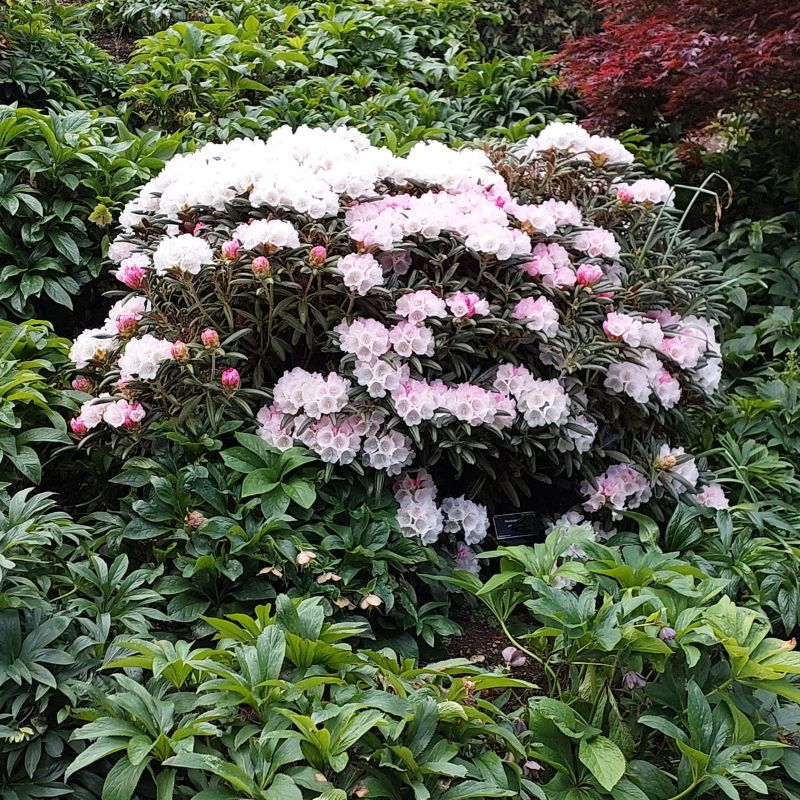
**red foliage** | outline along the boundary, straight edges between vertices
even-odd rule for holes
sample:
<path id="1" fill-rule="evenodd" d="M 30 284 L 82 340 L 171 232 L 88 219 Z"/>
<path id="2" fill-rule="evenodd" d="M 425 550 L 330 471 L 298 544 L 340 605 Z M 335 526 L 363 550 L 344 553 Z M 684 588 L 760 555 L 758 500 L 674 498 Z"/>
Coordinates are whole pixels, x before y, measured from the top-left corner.
<path id="1" fill-rule="evenodd" d="M 605 16 L 602 32 L 568 42 L 558 60 L 564 68 L 563 83 L 577 92 L 589 111 L 589 122 L 600 129 L 618 130 L 632 123 L 648 128 L 661 117 L 692 129 L 712 119 L 718 111 L 756 111 L 767 119 L 790 120 L 800 114 L 800 2 L 793 0 L 595 0 Z"/>

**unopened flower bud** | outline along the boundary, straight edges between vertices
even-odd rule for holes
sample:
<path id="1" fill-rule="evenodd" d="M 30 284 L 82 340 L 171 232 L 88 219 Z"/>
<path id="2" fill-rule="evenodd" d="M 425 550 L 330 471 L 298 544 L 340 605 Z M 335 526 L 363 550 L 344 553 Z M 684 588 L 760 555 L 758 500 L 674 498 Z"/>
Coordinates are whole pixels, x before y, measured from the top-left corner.
<path id="1" fill-rule="evenodd" d="M 658 634 L 658 638 L 664 641 L 673 641 L 676 637 L 676 632 L 674 628 L 668 627 L 662 627 Z"/>
<path id="2" fill-rule="evenodd" d="M 241 243 L 236 239 L 224 242 L 221 247 L 221 252 L 224 258 L 230 260 L 234 260 L 236 259 L 241 248 Z"/>
<path id="3" fill-rule="evenodd" d="M 143 284 L 146 273 L 145 269 L 137 263 L 127 263 L 123 262 L 119 269 L 115 273 L 116 278 L 129 288 L 136 289 L 140 288 Z"/>
<path id="4" fill-rule="evenodd" d="M 220 344 L 219 336 L 216 330 L 211 328 L 207 328 L 201 332 L 201 340 L 204 347 L 210 350 L 219 348 Z"/>
<path id="5" fill-rule="evenodd" d="M 234 368 L 229 368 L 222 373 L 221 382 L 224 389 L 229 392 L 235 392 L 240 386 L 241 381 L 239 372 Z"/>
<path id="6" fill-rule="evenodd" d="M 87 394 L 91 394 L 94 388 L 93 382 L 87 376 L 77 376 L 71 383 L 72 388 L 76 391 L 82 392 Z"/>
<path id="7" fill-rule="evenodd" d="M 258 256 L 252 260 L 251 266 L 252 272 L 259 277 L 263 277 L 270 274 L 270 264 L 269 259 L 264 256 Z"/>
<path id="8" fill-rule="evenodd" d="M 671 454 L 666 455 L 662 456 L 658 459 L 657 464 L 658 468 L 662 470 L 669 470 L 673 468 L 677 465 L 677 458 Z"/>
<path id="9" fill-rule="evenodd" d="M 616 187 L 617 197 L 620 203 L 631 203 L 634 201 L 634 197 L 633 193 L 630 188 L 627 184 L 622 184 Z"/>
<path id="10" fill-rule="evenodd" d="M 70 427 L 72 432 L 76 437 L 81 438 L 85 436 L 88 432 L 88 428 L 84 420 L 79 416 L 70 420 Z"/>
<path id="11" fill-rule="evenodd" d="M 207 228 L 207 224 L 199 220 L 194 226 L 192 231 L 193 235 L 197 236 L 203 229 Z"/>
<path id="12" fill-rule="evenodd" d="M 187 344 L 180 340 L 176 340 L 171 347 L 171 355 L 174 360 L 181 361 L 189 361 L 189 350 Z"/>
<path id="13" fill-rule="evenodd" d="M 309 263 L 314 266 L 319 266 L 323 264 L 327 258 L 327 249 L 323 246 L 314 246 L 309 253 Z"/>
<path id="14" fill-rule="evenodd" d="M 197 530 L 205 521 L 205 517 L 200 511 L 192 510 L 187 513 L 185 519 L 185 523 L 190 527 Z"/>
<path id="15" fill-rule="evenodd" d="M 128 381 L 120 377 L 116 384 L 116 388 L 126 399 L 131 400 L 136 397 L 137 391 L 133 388 L 128 386 Z"/>
<path id="16" fill-rule="evenodd" d="M 117 319 L 116 324 L 117 331 L 119 335 L 128 338 L 132 337 L 137 331 L 139 324 L 139 320 L 137 316 L 132 314 L 123 314 Z"/>

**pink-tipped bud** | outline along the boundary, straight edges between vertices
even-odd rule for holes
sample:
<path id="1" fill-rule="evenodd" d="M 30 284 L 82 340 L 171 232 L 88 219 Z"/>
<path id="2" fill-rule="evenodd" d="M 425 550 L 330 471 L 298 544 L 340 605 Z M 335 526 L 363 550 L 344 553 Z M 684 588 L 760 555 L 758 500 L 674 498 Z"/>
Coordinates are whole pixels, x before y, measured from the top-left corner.
<path id="1" fill-rule="evenodd" d="M 319 266 L 323 264 L 327 258 L 327 249 L 323 246 L 315 246 L 310 250 L 309 257 L 309 261 L 312 266 Z"/>
<path id="2" fill-rule="evenodd" d="M 229 260 L 234 260 L 236 259 L 241 248 L 241 243 L 236 239 L 224 242 L 221 247 L 221 250 L 223 257 Z"/>
<path id="3" fill-rule="evenodd" d="M 85 436 L 88 432 L 88 428 L 84 420 L 79 416 L 70 420 L 70 427 L 72 432 L 76 437 L 81 438 Z"/>
<path id="4" fill-rule="evenodd" d="M 199 220 L 194 226 L 192 231 L 193 235 L 197 236 L 203 229 L 207 228 L 207 225 L 203 222 Z"/>
<path id="5" fill-rule="evenodd" d="M 174 360 L 181 361 L 189 361 L 189 350 L 187 344 L 180 340 L 177 340 L 171 344 L 171 355 Z"/>
<path id="6" fill-rule="evenodd" d="M 77 376 L 71 383 L 72 388 L 76 391 L 82 392 L 87 394 L 91 394 L 94 388 L 93 382 L 87 376 Z"/>
<path id="7" fill-rule="evenodd" d="M 132 337 L 137 331 L 139 324 L 139 319 L 136 315 L 128 314 L 123 314 L 117 319 L 116 326 L 118 334 L 126 338 Z"/>
<path id="8" fill-rule="evenodd" d="M 201 340 L 204 347 L 210 350 L 219 348 L 220 344 L 219 336 L 216 330 L 211 328 L 207 328 L 201 332 Z"/>
<path id="9" fill-rule="evenodd" d="M 239 372 L 234 368 L 229 368 L 222 373 L 221 382 L 224 389 L 229 392 L 234 392 L 240 387 L 241 381 Z"/>
<path id="10" fill-rule="evenodd" d="M 143 267 L 135 263 L 123 263 L 115 273 L 116 278 L 126 286 L 132 289 L 137 289 L 141 287 L 144 282 L 146 272 Z"/>
<path id="11" fill-rule="evenodd" d="M 199 511 L 193 510 L 186 513 L 185 522 L 190 528 L 197 529 L 205 522 L 205 516 Z"/>
<path id="12" fill-rule="evenodd" d="M 617 195 L 617 199 L 622 203 L 632 203 L 634 200 L 634 196 L 629 186 L 625 184 L 622 184 L 616 187 Z"/>
<path id="13" fill-rule="evenodd" d="M 592 264 L 583 264 L 578 269 L 576 275 L 577 283 L 583 286 L 589 287 L 593 286 L 603 278 L 604 273 L 600 266 Z"/>
<path id="14" fill-rule="evenodd" d="M 120 378 L 116 384 L 117 391 L 130 401 L 137 396 L 137 390 L 129 385 L 129 382 L 124 379 Z"/>
<path id="15" fill-rule="evenodd" d="M 264 256 L 258 256 L 252 260 L 251 266 L 252 272 L 259 277 L 270 275 L 270 264 L 269 259 Z"/>

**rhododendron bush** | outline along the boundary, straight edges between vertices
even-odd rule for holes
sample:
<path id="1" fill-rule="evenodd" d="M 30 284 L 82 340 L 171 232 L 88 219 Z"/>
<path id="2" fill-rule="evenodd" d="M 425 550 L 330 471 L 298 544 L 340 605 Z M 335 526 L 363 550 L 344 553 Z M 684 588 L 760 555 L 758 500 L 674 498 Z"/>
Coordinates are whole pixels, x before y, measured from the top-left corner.
<path id="1" fill-rule="evenodd" d="M 113 305 L 103 326 L 83 332 L 72 346 L 77 388 L 93 393 L 71 426 L 86 445 L 110 437 L 131 452 L 159 435 L 160 422 L 205 414 L 212 428 L 227 418 L 255 418 L 261 437 L 279 451 L 304 444 L 332 468 L 377 471 L 395 485 L 400 528 L 429 544 L 444 531 L 473 546 L 488 530 L 487 503 L 504 493 L 516 504 L 537 481 L 584 481 L 586 511 L 633 509 L 659 491 L 701 492 L 695 461 L 668 443 L 686 406 L 703 403 L 720 381 L 720 359 L 712 320 L 715 274 L 680 231 L 669 185 L 639 174 L 628 151 L 616 140 L 589 135 L 575 124 L 553 123 L 527 142 L 456 151 L 434 142 L 417 144 L 406 158 L 396 157 L 355 130 L 279 129 L 266 140 L 238 140 L 177 157 L 129 203 L 120 220 L 124 229 L 109 250 L 116 276 L 131 291 Z"/>

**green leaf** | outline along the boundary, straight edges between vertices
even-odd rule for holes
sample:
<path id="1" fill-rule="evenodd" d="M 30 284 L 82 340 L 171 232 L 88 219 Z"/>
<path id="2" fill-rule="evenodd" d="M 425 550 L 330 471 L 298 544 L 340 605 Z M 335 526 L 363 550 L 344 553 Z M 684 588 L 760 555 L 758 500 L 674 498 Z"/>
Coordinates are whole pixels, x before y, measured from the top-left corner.
<path id="1" fill-rule="evenodd" d="M 274 469 L 261 468 L 254 471 L 247 475 L 242 484 L 241 496 L 244 498 L 256 495 L 261 495 L 269 493 L 279 485 L 276 478 Z"/>
<path id="2" fill-rule="evenodd" d="M 303 800 L 303 796 L 300 790 L 291 778 L 282 774 L 277 774 L 274 779 L 271 786 L 265 791 L 264 796 L 265 800 Z"/>
<path id="3" fill-rule="evenodd" d="M 585 738 L 580 740 L 579 751 L 579 759 L 589 770 L 601 786 L 609 791 L 617 784 L 625 773 L 626 763 L 623 753 L 611 740 L 601 735 L 589 739 Z"/>
<path id="4" fill-rule="evenodd" d="M 81 261 L 80 250 L 72 237 L 60 230 L 52 230 L 47 233 L 50 240 L 59 252 L 75 265 L 79 265 Z"/>
<path id="5" fill-rule="evenodd" d="M 282 488 L 291 499 L 303 508 L 308 509 L 313 505 L 316 499 L 316 491 L 312 483 L 308 481 L 300 479 L 295 479 L 290 482 L 282 484 Z"/>
<path id="6" fill-rule="evenodd" d="M 126 756 L 113 766 L 107 776 L 103 788 L 101 800 L 130 800 L 138 785 L 141 776 L 150 759 L 146 759 L 137 765 L 132 765 Z"/>

